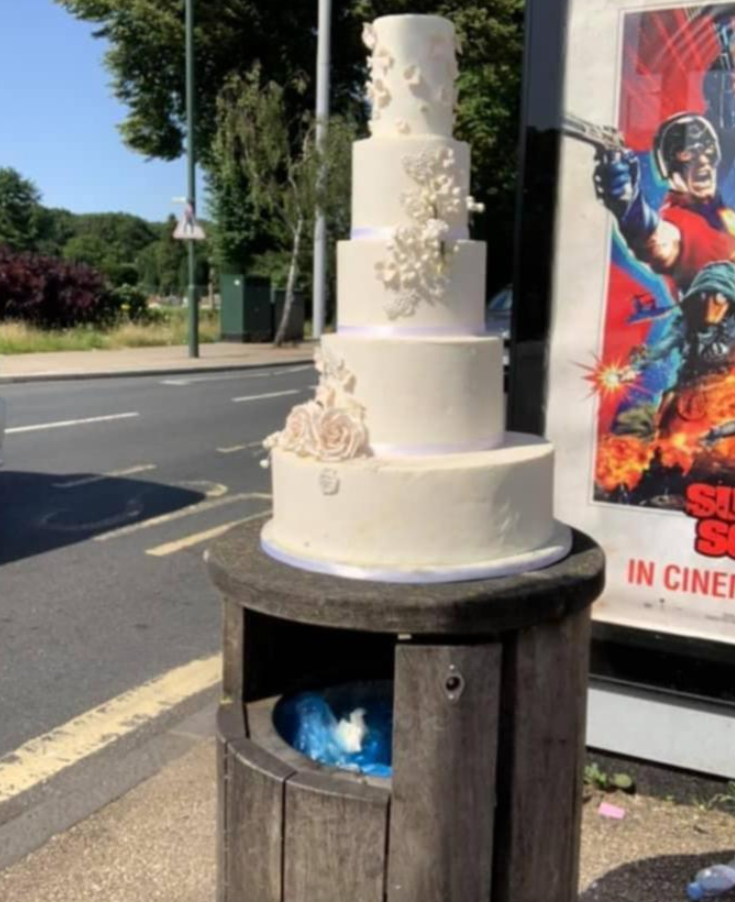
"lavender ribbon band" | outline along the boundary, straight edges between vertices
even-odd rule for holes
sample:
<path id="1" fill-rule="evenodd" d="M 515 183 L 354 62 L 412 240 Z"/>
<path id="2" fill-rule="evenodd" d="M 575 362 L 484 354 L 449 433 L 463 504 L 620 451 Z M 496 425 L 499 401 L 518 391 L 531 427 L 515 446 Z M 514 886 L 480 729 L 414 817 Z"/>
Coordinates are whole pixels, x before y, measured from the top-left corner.
<path id="1" fill-rule="evenodd" d="M 572 534 L 570 528 L 557 522 L 555 531 L 548 543 L 542 548 L 491 562 L 442 568 L 419 568 L 412 570 L 399 570 L 387 568 L 374 568 L 332 563 L 328 561 L 306 558 L 286 551 L 261 534 L 261 548 L 266 554 L 283 564 L 312 572 L 349 579 L 406 584 L 435 584 L 468 581 L 515 575 L 548 567 L 568 556 L 572 546 Z"/>
<path id="2" fill-rule="evenodd" d="M 350 236 L 350 240 L 359 240 L 363 239 L 374 240 L 390 240 L 395 237 L 395 227 L 353 227 Z M 469 240 L 469 228 L 465 226 L 451 229 L 446 233 L 443 240 L 450 242 L 465 240 Z"/>
<path id="3" fill-rule="evenodd" d="M 451 326 L 412 327 L 387 325 L 375 326 L 351 326 L 339 325 L 337 331 L 338 335 L 346 335 L 370 337 L 451 337 L 463 338 L 474 337 L 493 337 L 484 328 L 470 328 Z"/>

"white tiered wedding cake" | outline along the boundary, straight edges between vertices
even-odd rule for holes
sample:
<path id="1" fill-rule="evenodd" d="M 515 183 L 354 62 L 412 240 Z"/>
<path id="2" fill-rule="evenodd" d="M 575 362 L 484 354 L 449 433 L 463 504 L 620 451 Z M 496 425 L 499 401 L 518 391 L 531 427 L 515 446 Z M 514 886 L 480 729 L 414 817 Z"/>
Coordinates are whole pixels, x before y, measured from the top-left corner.
<path id="1" fill-rule="evenodd" d="M 323 338 L 316 362 L 320 377 L 315 399 L 292 409 L 283 430 L 265 441 L 271 455 L 275 513 L 261 534 L 264 551 L 277 559 L 305 569 L 352 577 L 400 582 L 437 582 L 479 578 L 546 566 L 569 552 L 570 531 L 554 521 L 552 509 L 553 446 L 540 438 L 504 432 L 503 340 L 484 335 L 485 245 L 469 239 L 468 214 L 478 207 L 469 194 L 470 147 L 453 139 L 457 43 L 452 23 L 436 16 L 386 16 L 365 27 L 364 40 L 371 53 L 368 92 L 372 103 L 371 138 L 355 143 L 353 159 L 352 239 L 338 245 L 338 333 Z"/>

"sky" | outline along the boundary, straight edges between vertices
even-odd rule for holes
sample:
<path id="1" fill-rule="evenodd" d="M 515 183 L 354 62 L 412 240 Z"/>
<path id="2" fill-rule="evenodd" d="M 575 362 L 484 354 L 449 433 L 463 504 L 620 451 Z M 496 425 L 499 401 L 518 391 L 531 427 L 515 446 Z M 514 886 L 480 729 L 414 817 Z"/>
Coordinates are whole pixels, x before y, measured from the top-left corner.
<path id="1" fill-rule="evenodd" d="M 124 146 L 116 126 L 125 118 L 126 108 L 113 97 L 110 85 L 111 78 L 103 64 L 104 42 L 92 37 L 93 25 L 77 20 L 52 0 L 0 0 L 0 167 L 13 167 L 36 184 L 47 207 L 62 207 L 75 212 L 130 212 L 151 220 L 162 221 L 171 213 L 180 215 L 182 208 L 171 200 L 186 193 L 186 159 L 174 162 L 149 161 Z M 203 196 L 199 188 L 199 209 L 204 209 Z"/>

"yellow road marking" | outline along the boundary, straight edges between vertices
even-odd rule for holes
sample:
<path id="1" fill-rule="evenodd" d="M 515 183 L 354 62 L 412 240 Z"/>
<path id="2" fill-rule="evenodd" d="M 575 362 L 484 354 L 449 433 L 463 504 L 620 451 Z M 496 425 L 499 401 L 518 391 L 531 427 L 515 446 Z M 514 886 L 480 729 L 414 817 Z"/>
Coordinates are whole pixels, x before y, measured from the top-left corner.
<path id="1" fill-rule="evenodd" d="M 80 479 L 54 484 L 54 488 L 67 489 L 88 485 L 111 478 L 133 475 L 157 469 L 156 465 L 141 465 L 87 477 Z"/>
<path id="2" fill-rule="evenodd" d="M 214 686 L 220 680 L 221 658 L 220 654 L 194 661 L 174 669 L 110 700 L 103 704 L 32 740 L 0 759 L 0 804 L 51 778 L 87 757 L 103 749 L 191 696 Z"/>
<path id="3" fill-rule="evenodd" d="M 269 510 L 238 520 L 229 522 L 205 531 L 187 536 L 183 538 L 151 548 L 146 551 L 147 556 L 163 557 L 216 538 L 224 534 L 231 528 L 269 515 Z"/>
<path id="4" fill-rule="evenodd" d="M 198 503 L 168 514 L 158 516 L 95 536 L 94 541 L 102 542 L 128 535 L 146 529 L 155 527 L 181 519 L 185 517 L 213 510 L 234 503 L 254 499 L 271 499 L 270 495 L 259 493 L 241 493 Z"/>

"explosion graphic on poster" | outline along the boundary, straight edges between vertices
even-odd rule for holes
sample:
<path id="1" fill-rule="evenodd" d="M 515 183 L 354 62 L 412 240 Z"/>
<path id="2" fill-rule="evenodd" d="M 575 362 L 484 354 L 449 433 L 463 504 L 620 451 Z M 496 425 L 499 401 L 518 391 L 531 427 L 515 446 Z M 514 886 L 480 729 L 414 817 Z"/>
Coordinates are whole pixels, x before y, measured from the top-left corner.
<path id="1" fill-rule="evenodd" d="M 713 515 L 729 521 L 735 481 L 735 79 L 735 3 L 631 13 L 625 16 L 619 122 L 612 128 L 566 116 L 565 133 L 595 147 L 590 188 L 615 222 L 601 350 L 582 373 L 599 399 L 595 469 L 595 501 L 686 511 L 697 518 L 712 506 Z M 693 504 L 711 495 L 710 507 Z"/>

